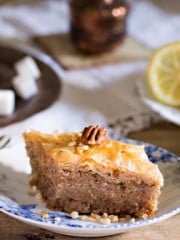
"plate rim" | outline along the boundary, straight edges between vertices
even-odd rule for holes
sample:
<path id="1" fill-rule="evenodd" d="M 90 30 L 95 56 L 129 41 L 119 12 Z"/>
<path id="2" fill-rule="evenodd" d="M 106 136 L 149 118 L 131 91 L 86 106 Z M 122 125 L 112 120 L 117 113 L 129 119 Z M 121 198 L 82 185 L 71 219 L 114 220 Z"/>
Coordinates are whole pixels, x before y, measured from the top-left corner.
<path id="1" fill-rule="evenodd" d="M 134 223 L 126 222 L 128 223 L 112 223 L 109 225 L 98 224 L 99 226 L 100 227 L 93 228 L 89 227 L 89 228 L 78 227 L 74 227 L 65 225 L 60 224 L 62 223 L 57 224 L 53 224 L 48 222 L 42 222 L 19 216 L 12 213 L 6 211 L 0 207 L 0 211 L 6 214 L 7 215 L 22 221 L 27 223 L 29 222 L 35 225 L 43 226 L 47 226 L 55 228 L 64 229 L 68 230 L 71 229 L 80 231 L 81 230 L 91 231 L 93 230 L 98 231 L 107 230 L 125 230 L 139 227 L 146 226 L 151 224 L 156 223 L 169 218 L 172 216 L 174 216 L 179 213 L 180 213 L 180 207 L 178 207 L 175 209 L 159 216 L 157 217 L 152 218 L 144 220 L 137 221 Z M 114 228 L 110 228 L 113 226 L 114 226 Z M 89 223 L 93 224 L 92 222 Z M 120 228 L 117 227 L 121 226 L 120 227 Z"/>
<path id="2" fill-rule="evenodd" d="M 60 65 L 58 64 L 56 60 L 55 60 L 48 54 L 44 52 L 35 45 L 36 46 L 31 46 L 24 42 L 8 42 L 0 41 L 0 46 L 3 47 L 13 48 L 14 49 L 22 52 L 31 54 L 34 57 L 48 65 L 51 69 L 52 68 L 59 78 L 60 80 L 64 76 L 64 72 Z"/>

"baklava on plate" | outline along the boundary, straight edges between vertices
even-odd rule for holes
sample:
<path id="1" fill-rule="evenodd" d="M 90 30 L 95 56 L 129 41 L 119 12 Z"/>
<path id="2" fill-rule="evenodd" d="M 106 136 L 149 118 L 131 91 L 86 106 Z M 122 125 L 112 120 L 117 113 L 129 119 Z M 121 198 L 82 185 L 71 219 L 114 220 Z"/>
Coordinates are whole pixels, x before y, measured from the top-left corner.
<path id="1" fill-rule="evenodd" d="M 82 214 L 102 214 L 115 215 L 119 217 L 130 216 L 136 218 L 150 217 L 154 215 L 157 209 L 158 199 L 160 195 L 160 190 L 163 185 L 163 177 L 156 164 L 150 162 L 144 150 L 144 146 L 140 146 L 109 139 L 106 129 L 99 126 L 90 126 L 85 128 L 82 132 L 46 135 L 36 131 L 32 131 L 24 133 L 24 137 L 26 144 L 26 148 L 29 156 L 32 169 L 31 180 L 31 185 L 36 185 L 44 200 L 49 208 L 58 210 L 70 213 L 75 211 Z"/>

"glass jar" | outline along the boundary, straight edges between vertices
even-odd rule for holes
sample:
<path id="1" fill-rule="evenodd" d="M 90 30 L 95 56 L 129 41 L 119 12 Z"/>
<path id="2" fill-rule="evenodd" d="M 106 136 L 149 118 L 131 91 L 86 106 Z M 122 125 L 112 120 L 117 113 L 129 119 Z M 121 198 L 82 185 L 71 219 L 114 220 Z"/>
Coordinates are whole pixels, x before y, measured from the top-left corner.
<path id="1" fill-rule="evenodd" d="M 70 32 L 71 38 L 77 49 L 81 50 L 82 52 L 89 53 L 100 53 L 112 50 L 122 41 L 125 35 L 126 31 L 126 21 L 129 10 L 128 3 L 124 0 L 69 0 L 70 6 L 70 12 L 71 16 L 70 23 Z"/>

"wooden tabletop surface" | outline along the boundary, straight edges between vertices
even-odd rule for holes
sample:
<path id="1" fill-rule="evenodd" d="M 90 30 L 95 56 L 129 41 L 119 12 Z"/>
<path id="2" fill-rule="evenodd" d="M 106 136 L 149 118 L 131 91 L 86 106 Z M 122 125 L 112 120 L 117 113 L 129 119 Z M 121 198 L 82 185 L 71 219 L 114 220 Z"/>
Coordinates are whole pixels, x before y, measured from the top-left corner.
<path id="1" fill-rule="evenodd" d="M 52 233 L 30 226 L 18 221 L 11 218 L 0 212 L 0 240 L 49 240 L 53 239 L 58 240 L 79 240 L 84 238 L 76 237 L 70 237 Z M 97 239 L 112 240 L 136 240 L 134 239 L 143 240 L 180 240 L 180 214 L 171 218 L 160 223 L 134 230 L 132 230 L 129 232 L 118 235 L 101 238 L 94 238 L 93 239 Z M 152 127 L 139 132 L 131 133 L 128 137 L 152 143 L 165 148 L 175 153 L 180 157 L 180 128 L 174 125 L 169 123 L 164 122 L 155 125 Z M 92 239 L 90 237 L 85 239 Z"/>

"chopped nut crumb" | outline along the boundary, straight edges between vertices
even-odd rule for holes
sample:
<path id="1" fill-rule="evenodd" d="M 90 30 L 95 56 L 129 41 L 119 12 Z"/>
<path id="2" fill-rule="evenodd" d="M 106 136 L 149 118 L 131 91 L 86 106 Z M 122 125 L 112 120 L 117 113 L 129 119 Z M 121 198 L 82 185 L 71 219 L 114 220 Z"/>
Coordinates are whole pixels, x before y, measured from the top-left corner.
<path id="1" fill-rule="evenodd" d="M 83 144 L 81 142 L 77 148 L 78 153 L 80 154 L 84 153 L 82 152 L 85 151 L 89 149 L 89 147 L 90 146 L 86 145 Z"/>
<path id="2" fill-rule="evenodd" d="M 75 211 L 71 212 L 70 216 L 74 219 L 78 218 L 79 217 L 79 213 Z"/>
<path id="3" fill-rule="evenodd" d="M 129 222 L 135 222 L 135 218 L 131 218 Z"/>
<path id="4" fill-rule="evenodd" d="M 114 215 L 113 215 L 109 216 L 109 217 L 112 223 L 117 223 L 119 221 L 118 216 Z"/>
<path id="5" fill-rule="evenodd" d="M 95 220 L 99 220 L 101 218 L 100 215 L 93 213 L 91 213 L 91 217 L 95 219 Z"/>
<path id="6" fill-rule="evenodd" d="M 42 195 L 40 194 L 42 193 L 38 193 L 37 192 L 36 197 L 39 202 L 40 203 L 44 202 L 43 199 Z"/>
<path id="7" fill-rule="evenodd" d="M 47 219 L 49 218 L 49 214 L 47 213 L 46 213 L 42 215 L 42 218 Z"/>
<path id="8" fill-rule="evenodd" d="M 83 153 L 83 151 L 82 147 L 78 147 L 77 150 L 78 153 L 81 154 Z"/>
<path id="9" fill-rule="evenodd" d="M 89 148 L 89 146 L 88 145 L 84 145 L 82 146 L 83 150 L 88 150 Z"/>
<path id="10" fill-rule="evenodd" d="M 103 213 L 103 218 L 108 218 L 108 214 L 107 213 Z"/>
<path id="11" fill-rule="evenodd" d="M 148 215 L 147 214 L 143 214 L 142 217 L 143 219 L 147 219 L 148 217 Z"/>
<path id="12" fill-rule="evenodd" d="M 58 223 L 62 220 L 61 219 L 60 217 L 55 217 L 55 219 L 54 219 L 56 223 Z"/>
<path id="13" fill-rule="evenodd" d="M 31 188 L 32 191 L 35 192 L 37 191 L 37 186 L 36 185 L 32 185 Z"/>
<path id="14" fill-rule="evenodd" d="M 71 147 L 76 145 L 76 142 L 74 141 L 70 142 L 69 141 L 68 146 Z"/>
<path id="15" fill-rule="evenodd" d="M 40 211 L 39 214 L 41 216 L 46 213 L 48 212 L 44 209 Z"/>
<path id="16" fill-rule="evenodd" d="M 78 135 L 76 136 L 81 137 L 82 136 L 82 132 L 80 132 L 76 134 Z"/>
<path id="17" fill-rule="evenodd" d="M 49 215 L 45 209 L 43 210 L 38 214 L 43 218 L 45 219 L 49 218 Z"/>
<path id="18" fill-rule="evenodd" d="M 28 195 L 32 197 L 36 196 L 37 192 L 37 187 L 34 185 L 30 185 L 30 192 L 29 190 Z"/>
<path id="19" fill-rule="evenodd" d="M 88 217 L 88 220 L 92 222 L 95 222 L 97 220 L 91 217 Z"/>
<path id="20" fill-rule="evenodd" d="M 84 221 L 88 220 L 88 216 L 86 215 L 82 215 L 81 218 L 81 220 L 85 220 Z"/>
<path id="21" fill-rule="evenodd" d="M 96 213 L 92 212 L 90 216 L 86 215 L 82 215 L 80 219 L 85 221 L 98 222 L 104 224 L 116 223 L 121 222 L 119 223 L 131 222 L 135 222 L 136 219 L 131 217 L 130 215 L 127 215 L 124 217 L 119 218 L 118 215 L 108 215 L 107 213 L 103 213 L 103 215 L 100 215 Z"/>
<path id="22" fill-rule="evenodd" d="M 112 222 L 111 221 L 109 218 L 100 218 L 99 221 L 99 223 L 103 224 L 108 225 Z"/>

